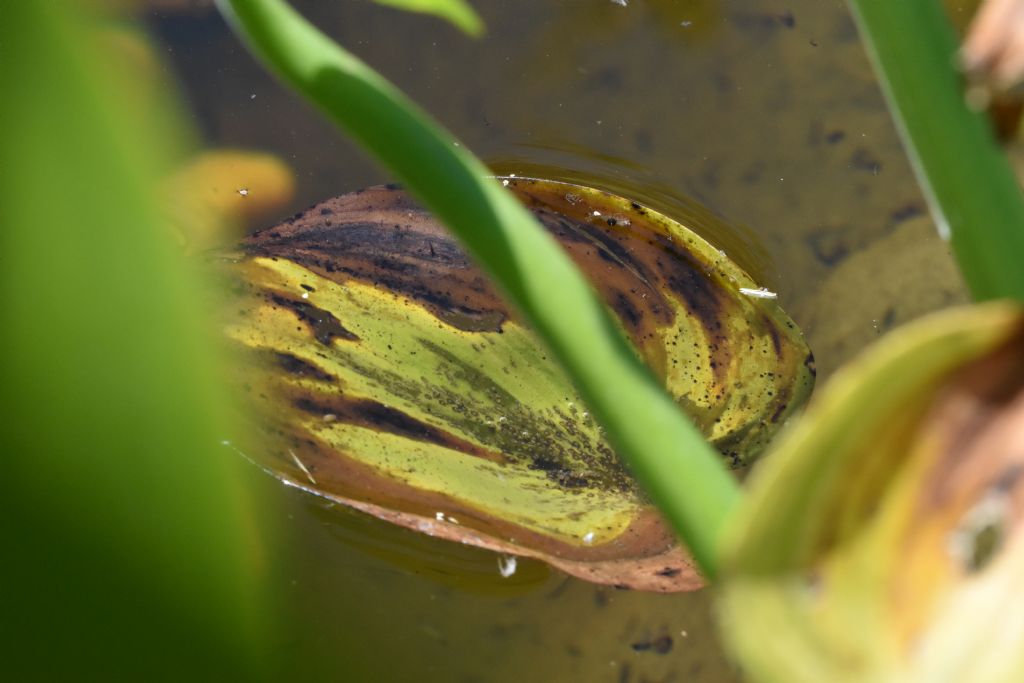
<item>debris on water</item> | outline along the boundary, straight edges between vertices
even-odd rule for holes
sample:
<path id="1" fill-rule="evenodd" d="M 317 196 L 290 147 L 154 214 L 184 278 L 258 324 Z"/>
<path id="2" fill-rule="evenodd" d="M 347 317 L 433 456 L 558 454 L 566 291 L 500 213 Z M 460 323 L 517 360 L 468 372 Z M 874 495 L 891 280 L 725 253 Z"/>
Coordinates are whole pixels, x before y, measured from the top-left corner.
<path id="1" fill-rule="evenodd" d="M 680 23 L 681 27 L 687 28 L 691 26 L 693 22 L 689 20 L 685 20 Z"/>
<path id="2" fill-rule="evenodd" d="M 507 179 L 503 179 L 502 182 L 503 186 L 508 187 L 510 181 Z"/>
<path id="3" fill-rule="evenodd" d="M 508 578 L 515 574 L 517 567 L 517 558 L 514 556 L 500 556 L 498 559 L 498 566 L 500 575 L 504 578 Z"/>
<path id="4" fill-rule="evenodd" d="M 628 0 L 612 0 L 613 3 L 624 7 L 628 5 Z"/>
<path id="5" fill-rule="evenodd" d="M 778 294 L 763 287 L 759 288 L 753 288 L 741 287 L 739 289 L 740 293 L 754 298 L 769 299 L 776 299 Z"/>
<path id="6" fill-rule="evenodd" d="M 444 513 L 442 512 L 436 512 L 435 515 L 435 519 L 438 521 L 444 521 Z"/>
<path id="7" fill-rule="evenodd" d="M 295 463 L 299 468 L 306 476 L 313 485 L 317 485 L 317 483 L 310 471 L 302 462 L 292 450 L 288 449 L 289 454 Z"/>
<path id="8" fill-rule="evenodd" d="M 665 635 L 651 640 L 645 640 L 632 643 L 631 648 L 636 652 L 652 651 L 658 654 L 666 654 L 672 650 L 673 642 L 671 636 Z"/>
<path id="9" fill-rule="evenodd" d="M 588 531 L 583 537 L 582 541 L 583 539 L 584 544 L 589 545 L 593 543 L 596 534 L 592 531 Z"/>

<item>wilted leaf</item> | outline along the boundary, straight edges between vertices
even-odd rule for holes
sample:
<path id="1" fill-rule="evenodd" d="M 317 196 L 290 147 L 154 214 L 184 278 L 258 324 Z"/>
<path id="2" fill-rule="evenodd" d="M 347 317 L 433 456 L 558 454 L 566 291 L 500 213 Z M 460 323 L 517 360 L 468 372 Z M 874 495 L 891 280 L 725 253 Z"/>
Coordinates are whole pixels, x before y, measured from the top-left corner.
<path id="1" fill-rule="evenodd" d="M 792 683 L 830 681 L 947 681 L 989 683 L 1020 681 L 1024 675 L 1024 468 L 1024 319 L 1016 304 L 993 304 L 940 314 L 896 332 L 840 374 L 753 476 L 751 494 L 741 510 L 722 564 L 722 622 L 736 652 L 758 680 Z"/>
<path id="2" fill-rule="evenodd" d="M 244 378 L 266 421 L 268 451 L 256 457 L 286 479 L 399 524 L 439 536 L 545 560 L 583 578 L 656 590 L 694 588 L 699 580 L 664 524 L 617 459 L 571 384 L 532 333 L 518 321 L 449 235 L 405 194 L 394 189 L 374 188 L 325 202 L 246 241 L 228 269 L 238 278 L 237 314 L 227 329 L 251 362 Z M 508 184 L 586 271 L 640 353 L 679 404 L 734 466 L 748 462 L 807 395 L 813 382 L 809 353 L 794 325 L 772 300 L 741 294 L 757 286 L 724 255 L 679 224 L 630 201 L 577 185 L 510 178 Z"/>

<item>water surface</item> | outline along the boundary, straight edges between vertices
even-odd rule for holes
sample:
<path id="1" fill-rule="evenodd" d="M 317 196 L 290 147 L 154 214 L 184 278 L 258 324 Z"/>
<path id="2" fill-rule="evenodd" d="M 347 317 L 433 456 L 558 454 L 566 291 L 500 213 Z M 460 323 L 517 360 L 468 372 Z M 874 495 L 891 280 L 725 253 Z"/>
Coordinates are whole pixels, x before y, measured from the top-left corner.
<path id="1" fill-rule="evenodd" d="M 361 2 L 295 2 L 306 16 L 397 83 L 497 170 L 580 181 L 624 193 L 682 219 L 728 252 L 773 291 L 807 335 L 824 376 L 886 328 L 964 296 L 942 245 L 937 240 L 844 3 L 838 0 L 632 0 L 624 7 L 610 0 L 473 0 L 488 25 L 487 37 L 474 42 L 438 21 Z M 496 555 L 426 538 L 292 492 L 286 493 L 277 589 L 284 606 L 277 664 L 294 679 L 398 681 L 736 681 L 739 673 L 723 657 L 710 617 L 709 592 L 670 596 L 633 593 L 586 584 L 525 560 L 510 579 L 500 577 Z M 298 196 L 286 215 L 322 199 L 391 179 L 312 110 L 265 75 L 212 12 L 159 13 L 152 17 L 206 144 L 272 150 L 298 170 Z"/>

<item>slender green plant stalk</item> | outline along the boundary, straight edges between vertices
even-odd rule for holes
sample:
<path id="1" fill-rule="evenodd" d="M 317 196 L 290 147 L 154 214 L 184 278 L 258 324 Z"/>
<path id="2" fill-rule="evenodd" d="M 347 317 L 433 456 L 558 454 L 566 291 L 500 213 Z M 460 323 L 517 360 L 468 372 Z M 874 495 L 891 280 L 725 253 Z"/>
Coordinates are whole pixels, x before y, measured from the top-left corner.
<path id="1" fill-rule="evenodd" d="M 430 14 L 446 20 L 470 36 L 477 37 L 482 35 L 485 27 L 482 20 L 467 0 L 374 0 L 379 4 L 409 11 Z"/>
<path id="2" fill-rule="evenodd" d="M 964 101 L 960 76 L 954 65 L 958 42 L 938 0 L 849 0 L 918 177 L 943 235 L 948 237 L 974 299 L 1012 298 L 1024 301 L 1024 268 L 1020 266 L 1024 251 L 1024 199 L 1010 166 L 996 143 L 983 116 L 969 110 Z"/>
<path id="3" fill-rule="evenodd" d="M 739 488 L 718 457 L 637 358 L 574 264 L 532 217 L 489 173 L 487 168 L 384 78 L 334 43 L 280 0 L 217 0 L 221 10 L 254 51 L 287 82 L 319 106 L 399 178 L 455 234 L 525 316 L 569 374 L 617 449 L 691 550 L 706 576 L 713 577 L 719 533 L 738 498 Z"/>

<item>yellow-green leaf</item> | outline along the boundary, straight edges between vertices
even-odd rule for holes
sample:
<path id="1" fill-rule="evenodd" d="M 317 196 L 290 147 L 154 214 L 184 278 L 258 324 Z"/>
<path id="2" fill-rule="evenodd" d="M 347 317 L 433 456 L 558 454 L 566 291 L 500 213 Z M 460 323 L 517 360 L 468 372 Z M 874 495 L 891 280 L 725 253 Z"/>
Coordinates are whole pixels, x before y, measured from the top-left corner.
<path id="1" fill-rule="evenodd" d="M 483 21 L 469 3 L 464 0 L 374 0 L 379 4 L 414 12 L 432 14 L 448 21 L 469 35 L 476 37 L 482 35 L 485 29 Z"/>
<path id="2" fill-rule="evenodd" d="M 382 186 L 327 201 L 247 240 L 228 266 L 238 283 L 228 333 L 250 360 L 243 376 L 265 422 L 267 451 L 257 458 L 286 479 L 400 524 L 440 536 L 543 559 L 585 578 L 647 589 L 670 590 L 695 587 L 700 580 L 668 530 L 616 456 L 567 377 L 441 226 L 402 192 Z M 541 180 L 504 180 L 586 272 L 638 352 L 675 399 L 733 466 L 751 461 L 777 427 L 805 400 L 813 382 L 810 355 L 794 325 L 773 300 L 742 293 L 758 290 L 754 282 L 720 252 L 680 224 L 628 200 L 585 187 Z"/>
<path id="3" fill-rule="evenodd" d="M 1003 683 L 1024 679 L 1024 426 L 1024 318 L 1016 304 L 996 303 L 942 313 L 891 334 L 839 375 L 752 475 L 750 494 L 739 510 L 722 559 L 722 621 L 728 640 L 755 680 L 792 683 L 869 681 Z"/>

